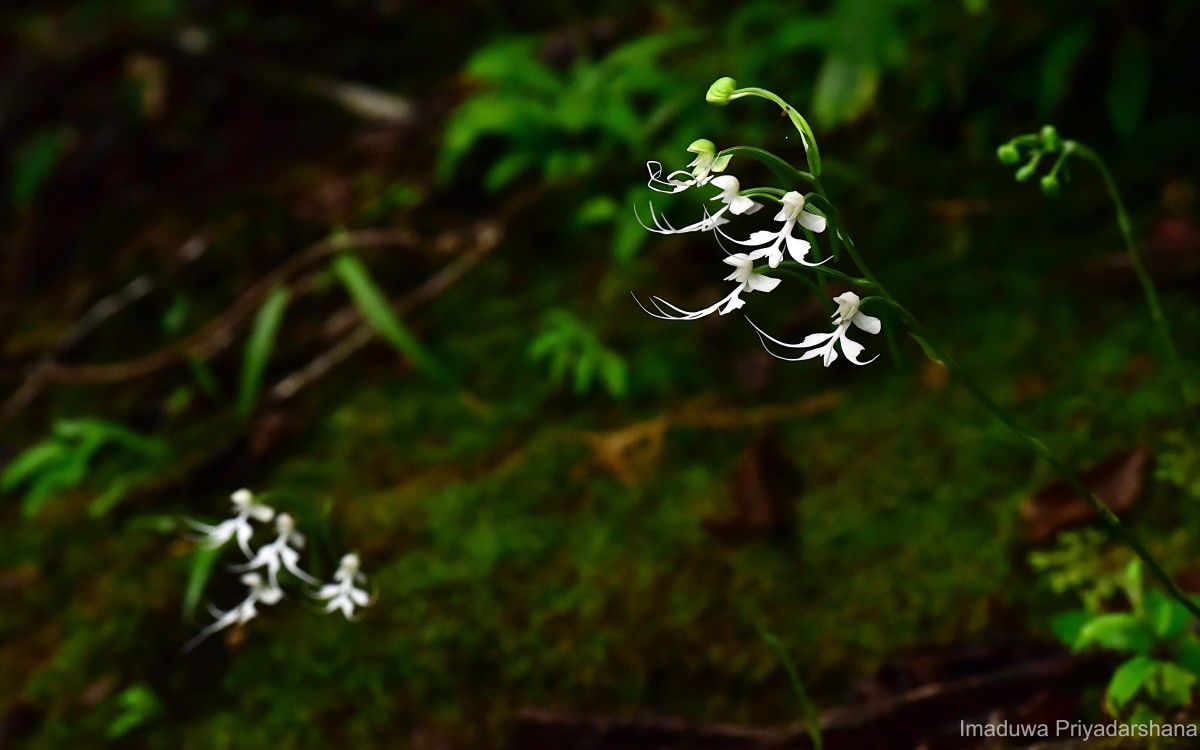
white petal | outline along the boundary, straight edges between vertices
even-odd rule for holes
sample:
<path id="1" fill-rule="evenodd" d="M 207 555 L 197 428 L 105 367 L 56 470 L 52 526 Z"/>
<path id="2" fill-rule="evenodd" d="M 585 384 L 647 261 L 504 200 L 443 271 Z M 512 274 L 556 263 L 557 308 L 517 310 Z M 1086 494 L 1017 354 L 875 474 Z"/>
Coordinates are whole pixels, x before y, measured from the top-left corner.
<path id="1" fill-rule="evenodd" d="M 740 182 L 734 175 L 721 175 L 711 179 L 709 183 L 725 192 L 737 192 L 740 188 Z"/>
<path id="2" fill-rule="evenodd" d="M 273 519 L 275 511 L 271 507 L 261 504 L 254 504 L 247 507 L 246 512 L 249 516 L 260 522 L 269 522 Z"/>
<path id="3" fill-rule="evenodd" d="M 770 292 L 781 283 L 780 279 L 760 274 L 752 274 L 746 282 L 748 289 L 752 291 Z"/>
<path id="4" fill-rule="evenodd" d="M 871 334 L 876 334 L 880 332 L 881 328 L 881 321 L 875 317 L 859 313 L 852 318 L 851 322 L 859 328 Z"/>
<path id="5" fill-rule="evenodd" d="M 828 338 L 828 334 L 814 334 L 809 336 L 802 342 L 798 344 L 785 342 L 777 339 L 767 334 L 755 324 L 747 318 L 748 321 L 762 337 L 776 344 L 789 348 L 807 348 L 814 345 L 808 342 L 815 337 L 820 337 L 819 341 L 823 342 Z"/>
<path id="6" fill-rule="evenodd" d="M 352 589 L 348 592 L 351 598 L 358 606 L 367 606 L 370 600 L 367 592 L 359 589 Z"/>
<path id="7" fill-rule="evenodd" d="M 795 261 L 809 265 L 804 262 L 811 245 L 808 241 L 789 235 L 786 238 L 789 253 Z"/>
<path id="8" fill-rule="evenodd" d="M 694 320 L 716 312 L 725 300 L 698 311 L 688 311 L 673 305 L 659 297 L 651 297 L 651 304 L 659 311 L 656 313 L 649 310 L 634 296 L 635 300 L 644 312 L 654 317 L 665 320 Z M 668 314 L 660 307 L 660 303 L 681 314 L 675 315 Z"/>
<path id="9" fill-rule="evenodd" d="M 738 195 L 728 201 L 730 213 L 737 215 L 750 214 L 759 208 L 758 204 L 748 197 L 744 196 Z"/>
<path id="10" fill-rule="evenodd" d="M 723 207 L 711 215 L 706 210 L 704 219 L 681 228 L 676 228 L 663 218 L 656 214 L 651 203 L 650 210 L 654 226 L 650 226 L 642 221 L 635 205 L 635 216 L 642 227 L 652 232 L 666 235 L 708 231 L 729 222 L 722 216 L 729 206 Z"/>
<path id="11" fill-rule="evenodd" d="M 692 186 L 691 183 L 674 179 L 679 172 L 672 173 L 664 180 L 662 176 L 663 168 L 660 162 L 650 160 L 647 164 L 650 177 L 647 186 L 659 193 L 673 194 L 680 192 Z"/>
<path id="12" fill-rule="evenodd" d="M 724 315 L 735 310 L 739 309 L 745 305 L 745 301 L 741 299 L 740 294 L 743 288 L 739 286 L 721 303 L 720 314 Z"/>
<path id="13" fill-rule="evenodd" d="M 841 339 L 841 348 L 848 360 L 857 365 L 866 365 L 878 358 L 879 354 L 867 361 L 860 361 L 858 357 L 865 349 L 862 345 L 843 336 Z"/>
<path id="14" fill-rule="evenodd" d="M 825 217 L 819 216 L 806 210 L 802 210 L 798 218 L 799 223 L 806 228 L 814 232 L 819 233 L 825 230 L 827 225 L 827 221 Z"/>
<path id="15" fill-rule="evenodd" d="M 832 341 L 826 347 L 821 350 L 823 357 L 823 365 L 828 368 L 832 362 L 836 360 L 838 355 Z"/>
<path id="16" fill-rule="evenodd" d="M 798 344 L 793 346 L 806 348 L 820 345 L 830 343 L 838 337 L 838 331 L 828 333 L 816 333 L 808 335 Z"/>

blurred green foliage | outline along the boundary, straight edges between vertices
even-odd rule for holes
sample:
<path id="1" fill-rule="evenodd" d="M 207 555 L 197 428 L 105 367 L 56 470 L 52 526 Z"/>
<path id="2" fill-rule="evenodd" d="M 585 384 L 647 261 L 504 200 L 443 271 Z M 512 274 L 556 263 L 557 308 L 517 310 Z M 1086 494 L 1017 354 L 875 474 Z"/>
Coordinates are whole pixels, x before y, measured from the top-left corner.
<path id="1" fill-rule="evenodd" d="M 1191 626 L 1193 619 L 1187 609 L 1158 589 L 1145 590 L 1141 562 L 1134 560 L 1127 567 L 1121 585 L 1131 611 L 1108 612 L 1092 608 L 1065 613 L 1055 619 L 1055 631 L 1075 651 L 1097 648 L 1119 652 L 1128 657 L 1115 670 L 1106 689 L 1106 709 L 1113 717 L 1126 718 L 1133 723 L 1159 721 L 1192 703 L 1193 691 L 1200 674 L 1200 637 Z"/>
<path id="2" fill-rule="evenodd" d="M 190 748 L 502 746 L 514 712 L 525 705 L 631 713 L 649 707 L 703 721 L 788 724 L 797 714 L 778 653 L 788 653 L 821 707 L 843 700 L 850 686 L 913 649 L 985 642 L 1036 643 L 1054 603 L 1021 563 L 1029 552 L 1016 517 L 1021 498 L 1050 478 L 932 368 L 827 370 L 770 363 L 740 319 L 676 325 L 646 319 L 627 297 L 632 288 L 711 302 L 710 245 L 648 235 L 631 216 L 646 199 L 645 160 L 680 168 L 695 137 L 800 151 L 770 107 L 708 108 L 703 89 L 719 74 L 772 87 L 813 114 L 838 204 L 857 239 L 986 386 L 1078 465 L 1173 429 L 1176 415 L 1163 372 L 1147 355 L 1143 306 L 1117 289 L 1087 287 L 1080 269 L 1115 243 L 1101 191 L 1083 186 L 1078 210 L 1054 214 L 993 164 L 994 144 L 1050 117 L 1112 154 L 1141 229 L 1153 225 L 1163 184 L 1195 185 L 1196 136 L 1190 4 L 962 2 L 606 3 L 586 8 L 453 4 L 423 7 L 373 0 L 300 7 L 112 1 L 5 5 L 0 20 L 21 55 L 0 62 L 18 84 L 26 64 L 55 86 L 13 86 L 3 128 L 14 243 L 3 268 L 5 357 L 24 365 L 71 322 L 73 310 L 145 269 L 164 270 L 169 290 L 120 315 L 64 362 L 110 362 L 174 344 L 304 244 L 344 227 L 409 226 L 430 241 L 299 278 L 281 328 L 282 302 L 265 309 L 249 344 L 127 384 L 54 386 L 0 435 L 6 491 L 25 500 L 1 506 L 0 572 L 16 604 L 0 613 L 0 696 L 40 712 L 31 747 L 119 746 Z M 200 602 L 217 557 L 191 553 L 171 518 L 206 515 L 234 486 L 275 489 L 329 529 L 312 547 L 358 547 L 380 598 L 358 624 L 279 611 L 181 657 L 192 626 L 179 614 Z M 739 507 L 738 466 L 756 435 L 758 407 L 777 410 L 782 452 L 804 472 L 805 491 L 777 500 L 799 514 L 796 539 L 728 544 L 705 532 L 704 521 Z M 317 356 L 347 295 L 386 341 L 417 364 L 423 346 L 463 387 L 396 371 L 395 352 L 381 344 L 286 404 L 258 402 L 261 384 Z M 1158 484 L 1136 514 L 1151 538 L 1183 528 L 1174 561 L 1186 565 L 1200 529 L 1195 452 L 1180 438 L 1162 450 Z M 506 241 L 476 271 L 410 320 L 397 320 L 388 299 L 445 264 L 467 221 L 502 222 Z M 1085 535 L 1046 556 L 1052 586 L 1112 604 L 1117 558 Z M 312 75 L 364 82 L 413 100 L 415 121 L 390 126 L 360 122 L 311 93 Z M 166 104 L 158 120 L 126 104 L 131 55 L 162 60 Z M 167 487 L 92 518 L 75 499 L 98 496 L 143 471 Z M 754 311 L 779 332 L 801 332 L 820 314 L 777 292 Z M 1196 337 L 1200 324 L 1186 286 L 1167 295 L 1181 337 Z M 1117 685 L 1123 711 L 1147 695 L 1140 661 Z M 1170 645 L 1181 641 L 1169 610 L 1139 624 Z M 101 426 L 42 438 L 48 426 L 82 413 Z M 200 231 L 210 249 L 187 268 L 179 249 Z M 668 425 L 659 442 L 627 440 L 658 419 Z M 696 415 L 743 415 L 720 427 L 697 427 Z M 230 393 L 238 393 L 245 421 L 229 428 Z M 813 395 L 826 406 L 787 411 Z M 561 389 L 607 398 L 561 398 Z"/>
<path id="3" fill-rule="evenodd" d="M 23 488 L 22 512 L 27 517 L 33 517 L 56 496 L 90 481 L 97 493 L 88 506 L 90 516 L 106 515 L 137 484 L 153 476 L 165 466 L 169 458 L 167 443 L 159 437 L 141 435 L 119 424 L 93 418 L 57 421 L 50 436 L 14 458 L 0 475 L 0 491 L 9 492 Z"/>
<path id="4" fill-rule="evenodd" d="M 575 395 L 584 395 L 598 382 L 612 398 L 620 398 L 626 394 L 628 387 L 627 364 L 621 356 L 604 346 L 595 332 L 582 321 L 564 310 L 551 310 L 546 313 L 541 330 L 530 344 L 528 351 L 530 357 L 536 361 L 548 361 L 551 379 L 557 383 L 570 382 Z"/>

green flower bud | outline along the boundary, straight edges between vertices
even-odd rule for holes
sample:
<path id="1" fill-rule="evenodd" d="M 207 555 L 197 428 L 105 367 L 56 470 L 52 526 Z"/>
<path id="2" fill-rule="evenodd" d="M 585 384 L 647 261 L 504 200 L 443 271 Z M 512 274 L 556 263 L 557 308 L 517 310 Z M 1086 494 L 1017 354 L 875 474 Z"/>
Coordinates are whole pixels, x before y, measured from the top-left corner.
<path id="1" fill-rule="evenodd" d="M 1043 144 L 1044 149 L 1048 152 L 1054 152 L 1058 151 L 1062 144 L 1061 139 L 1053 125 L 1045 125 L 1041 130 L 1040 134 Z"/>
<path id="2" fill-rule="evenodd" d="M 1018 182 L 1025 182 L 1034 174 L 1041 159 L 1042 155 L 1040 152 L 1035 154 L 1028 163 L 1019 169 L 1016 173 L 1015 177 Z"/>
<path id="3" fill-rule="evenodd" d="M 1011 143 L 1012 142 L 1001 145 L 997 150 L 997 157 L 1002 164 L 1009 165 L 1015 165 L 1020 159 L 1020 153 L 1017 147 Z"/>
<path id="4" fill-rule="evenodd" d="M 698 139 L 690 144 L 687 148 L 688 152 L 704 155 L 715 155 L 716 151 L 714 143 L 707 139 Z"/>
<path id="5" fill-rule="evenodd" d="M 1056 176 L 1052 172 L 1042 177 L 1040 181 L 1041 188 L 1044 194 L 1048 196 L 1055 196 L 1059 194 L 1060 190 L 1060 184 Z"/>
<path id="6" fill-rule="evenodd" d="M 718 105 L 725 105 L 731 100 L 732 94 L 736 91 L 737 87 L 736 81 L 730 77 L 722 77 L 713 83 L 708 90 L 706 97 L 707 102 Z"/>

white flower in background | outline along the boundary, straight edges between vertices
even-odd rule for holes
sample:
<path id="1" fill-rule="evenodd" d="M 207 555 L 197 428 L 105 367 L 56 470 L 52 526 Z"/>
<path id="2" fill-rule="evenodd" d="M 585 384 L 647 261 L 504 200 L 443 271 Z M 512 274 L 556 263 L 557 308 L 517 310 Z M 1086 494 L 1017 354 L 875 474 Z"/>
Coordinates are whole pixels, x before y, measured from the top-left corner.
<path id="1" fill-rule="evenodd" d="M 210 611 L 218 619 L 204 629 L 185 645 L 184 651 L 188 651 L 210 635 L 231 626 L 244 624 L 258 615 L 257 605 L 261 603 L 269 606 L 277 603 L 283 598 L 283 591 L 275 585 L 266 585 L 259 574 L 251 572 L 242 576 L 241 580 L 248 588 L 247 596 L 243 601 L 228 611 L 223 612 L 210 606 Z"/>
<path id="2" fill-rule="evenodd" d="M 781 208 L 774 220 L 784 222 L 782 227 L 777 233 L 765 230 L 755 232 L 745 241 L 728 238 L 734 242 L 744 246 L 758 248 L 749 254 L 753 259 L 766 258 L 771 268 L 778 267 L 783 258 L 782 244 L 786 241 L 788 252 L 795 261 L 810 266 L 816 265 L 805 260 L 811 245 L 806 240 L 793 236 L 792 232 L 797 223 L 814 232 L 819 233 L 825 230 L 827 223 L 825 218 L 809 211 L 806 206 L 804 195 L 792 190 L 783 196 Z"/>
<path id="3" fill-rule="evenodd" d="M 703 186 L 710 180 L 713 172 L 722 172 L 728 165 L 732 155 L 717 156 L 715 145 L 707 139 L 698 139 L 688 146 L 688 152 L 695 153 L 696 157 L 687 165 L 691 170 L 678 170 L 669 174 L 666 178 L 662 177 L 663 170 L 662 163 L 655 161 L 646 162 L 651 177 L 647 185 L 658 192 L 672 194 L 680 192 L 694 186 Z"/>
<path id="4" fill-rule="evenodd" d="M 252 493 L 246 489 L 238 489 L 231 496 L 235 516 L 215 526 L 206 525 L 189 519 L 188 524 L 205 534 L 201 541 L 204 546 L 214 548 L 222 546 L 235 537 L 238 545 L 248 558 L 253 556 L 248 544 L 254 533 L 251 520 L 265 523 L 271 521 L 275 514 L 273 509 L 263 504 L 254 502 Z"/>
<path id="5" fill-rule="evenodd" d="M 276 527 L 278 534 L 275 540 L 261 547 L 247 564 L 233 567 L 236 571 L 249 571 L 265 568 L 271 587 L 279 589 L 278 576 L 281 568 L 310 584 L 317 585 L 318 581 L 298 567 L 299 550 L 303 549 L 305 542 L 304 535 L 296 531 L 294 521 L 289 514 L 281 513 L 276 518 Z"/>
<path id="6" fill-rule="evenodd" d="M 314 595 L 316 598 L 328 600 L 324 611 L 328 613 L 339 609 L 347 619 L 351 619 L 356 607 L 366 607 L 370 602 L 370 598 L 366 591 L 356 587 L 354 583 L 365 583 L 365 577 L 360 571 L 360 559 L 356 553 L 349 553 L 342 557 L 338 568 L 333 577 L 335 583 L 325 585 Z"/>
<path id="7" fill-rule="evenodd" d="M 684 227 L 676 228 L 654 212 L 653 205 L 649 208 L 654 226 L 648 226 L 638 218 L 643 227 L 650 231 L 661 234 L 677 234 L 710 231 L 728 222 L 724 214 L 739 215 L 750 215 L 762 207 L 748 197 L 740 195 L 740 184 L 737 178 L 731 175 L 721 175 L 708 180 L 711 185 L 720 189 L 720 193 L 709 200 L 720 200 L 724 205 L 714 213 L 710 214 L 706 211 L 704 219 Z"/>
<path id="8" fill-rule="evenodd" d="M 751 292 L 755 291 L 768 292 L 777 287 L 781 280 L 754 273 L 754 260 L 746 254 L 733 254 L 724 259 L 725 264 L 734 266 L 735 270 L 723 280 L 738 282 L 737 286 L 720 302 L 698 311 L 687 311 L 673 305 L 657 297 L 651 297 L 651 302 L 658 312 L 653 312 L 643 307 L 644 311 L 657 318 L 669 320 L 694 320 L 716 312 L 723 315 L 740 308 L 746 303 L 741 297 L 742 292 Z M 679 314 L 672 314 L 664 310 L 660 305 L 664 305 Z"/>
<path id="9" fill-rule="evenodd" d="M 798 344 L 782 342 L 766 334 L 755 325 L 755 328 L 761 336 L 784 347 L 810 349 L 798 358 L 776 357 L 789 361 L 807 360 L 820 356 L 826 368 L 838 357 L 835 344 L 840 345 L 841 350 L 848 360 L 857 365 L 865 365 L 875 360 L 878 356 L 864 362 L 858 359 L 864 347 L 846 337 L 851 324 L 871 334 L 877 334 L 881 329 L 880 319 L 859 312 L 860 298 L 854 292 L 846 292 L 833 299 L 838 303 L 838 309 L 831 318 L 836 327 L 832 333 L 821 333 L 811 334 Z"/>

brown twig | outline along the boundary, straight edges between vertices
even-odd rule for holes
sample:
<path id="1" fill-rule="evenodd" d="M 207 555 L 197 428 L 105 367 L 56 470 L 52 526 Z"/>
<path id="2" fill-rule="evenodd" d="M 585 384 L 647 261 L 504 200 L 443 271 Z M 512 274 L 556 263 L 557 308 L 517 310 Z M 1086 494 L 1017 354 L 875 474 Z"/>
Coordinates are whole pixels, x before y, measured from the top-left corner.
<path id="1" fill-rule="evenodd" d="M 121 382 L 144 377 L 188 359 L 206 359 L 233 343 L 238 326 L 249 318 L 276 285 L 282 283 L 312 263 L 342 250 L 417 244 L 418 238 L 408 229 L 380 229 L 358 231 L 334 236 L 316 243 L 285 261 L 241 293 L 231 306 L 191 335 L 158 351 L 129 360 L 114 363 L 83 365 L 66 365 L 55 362 L 52 357 L 42 360 L 33 367 L 23 383 L 0 410 L 0 418 L 11 418 L 28 404 L 48 383 L 97 384 Z"/>
<path id="2" fill-rule="evenodd" d="M 475 227 L 473 246 L 452 263 L 394 304 L 393 309 L 400 315 L 408 314 L 442 293 L 479 264 L 499 243 L 503 234 L 501 226 L 493 222 L 485 222 Z M 292 373 L 274 385 L 268 393 L 268 399 L 273 402 L 279 402 L 287 399 L 320 378 L 375 338 L 378 334 L 370 325 L 362 323 L 337 344 L 319 355 L 302 368 Z M 356 319 L 361 320 L 361 316 L 355 312 Z M 340 326 L 345 324 L 344 320 L 339 322 Z"/>

